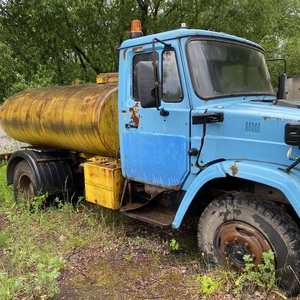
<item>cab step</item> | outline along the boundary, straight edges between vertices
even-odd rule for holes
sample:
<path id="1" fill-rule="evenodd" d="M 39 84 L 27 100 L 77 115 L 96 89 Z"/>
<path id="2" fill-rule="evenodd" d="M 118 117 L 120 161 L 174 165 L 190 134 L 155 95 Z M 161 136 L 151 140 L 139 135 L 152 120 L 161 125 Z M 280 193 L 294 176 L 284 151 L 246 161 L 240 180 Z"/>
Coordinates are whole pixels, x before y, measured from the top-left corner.
<path id="1" fill-rule="evenodd" d="M 162 209 L 158 207 L 150 208 L 152 209 L 146 208 L 128 211 L 126 211 L 120 212 L 123 214 L 129 217 L 145 222 L 163 227 L 171 226 L 175 216 L 175 212 L 166 211 L 162 211 Z"/>

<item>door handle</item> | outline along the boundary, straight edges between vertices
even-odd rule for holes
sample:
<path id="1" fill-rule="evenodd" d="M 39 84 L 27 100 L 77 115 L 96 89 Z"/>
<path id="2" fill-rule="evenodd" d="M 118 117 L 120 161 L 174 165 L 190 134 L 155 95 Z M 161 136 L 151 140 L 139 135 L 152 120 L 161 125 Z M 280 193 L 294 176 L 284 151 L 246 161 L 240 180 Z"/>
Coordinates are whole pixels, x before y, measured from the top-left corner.
<path id="1" fill-rule="evenodd" d="M 138 126 L 136 123 L 132 122 L 129 123 L 126 123 L 125 126 L 126 129 L 132 128 L 136 128 L 137 130 Z"/>

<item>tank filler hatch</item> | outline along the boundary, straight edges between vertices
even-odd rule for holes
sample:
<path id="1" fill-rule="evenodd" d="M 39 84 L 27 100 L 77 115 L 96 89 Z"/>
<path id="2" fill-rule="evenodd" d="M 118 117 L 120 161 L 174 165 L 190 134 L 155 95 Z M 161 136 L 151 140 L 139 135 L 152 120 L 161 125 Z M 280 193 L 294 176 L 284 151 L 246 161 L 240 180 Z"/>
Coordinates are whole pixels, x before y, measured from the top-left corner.
<path id="1" fill-rule="evenodd" d="M 118 82 L 118 73 L 101 73 L 99 74 L 98 74 L 96 78 L 96 82 L 99 84 L 111 83 L 115 83 Z"/>

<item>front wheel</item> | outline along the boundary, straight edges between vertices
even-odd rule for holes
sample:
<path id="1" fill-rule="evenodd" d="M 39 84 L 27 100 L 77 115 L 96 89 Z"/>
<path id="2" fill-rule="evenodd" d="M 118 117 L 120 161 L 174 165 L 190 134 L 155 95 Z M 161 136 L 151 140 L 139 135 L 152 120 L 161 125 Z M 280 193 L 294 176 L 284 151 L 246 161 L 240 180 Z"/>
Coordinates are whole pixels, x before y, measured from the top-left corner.
<path id="1" fill-rule="evenodd" d="M 36 196 L 37 186 L 37 182 L 36 177 L 32 169 L 28 163 L 28 162 L 24 160 L 19 162 L 15 168 L 13 178 L 13 183 L 14 193 L 15 199 L 17 203 L 25 202 L 28 203 Z"/>
<path id="2" fill-rule="evenodd" d="M 227 194 L 213 201 L 207 207 L 201 215 L 198 225 L 198 244 L 200 249 L 206 253 L 209 260 L 223 264 L 228 264 L 236 270 L 241 270 L 245 266 L 244 255 L 248 254 L 253 258 L 253 262 L 256 266 L 262 262 L 263 253 L 270 250 L 274 253 L 275 259 L 276 275 L 279 285 L 287 295 L 295 295 L 300 293 L 300 232 L 297 225 L 283 209 L 262 197 L 244 193 L 238 193 L 236 194 Z"/>

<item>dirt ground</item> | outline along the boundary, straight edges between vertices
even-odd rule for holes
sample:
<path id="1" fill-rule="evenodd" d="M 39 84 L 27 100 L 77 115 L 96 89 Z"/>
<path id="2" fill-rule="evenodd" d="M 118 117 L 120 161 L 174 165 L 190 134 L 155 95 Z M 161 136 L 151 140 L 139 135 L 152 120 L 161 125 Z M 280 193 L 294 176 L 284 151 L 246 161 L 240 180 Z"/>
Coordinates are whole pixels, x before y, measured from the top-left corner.
<path id="1" fill-rule="evenodd" d="M 117 240 L 112 240 L 113 246 L 105 249 L 95 244 L 76 250 L 67 257 L 68 266 L 59 279 L 61 291 L 53 300 L 70 299 L 84 300 L 89 299 L 109 299 L 113 300 L 130 299 L 191 299 L 188 289 L 188 279 L 198 266 L 197 258 L 194 253 L 196 237 L 190 237 L 194 231 L 187 225 L 182 230 L 175 233 L 170 229 L 164 229 L 129 219 L 125 221 L 127 239 L 126 243 Z M 165 245 L 167 240 L 168 242 L 173 235 L 179 241 L 181 246 L 179 251 L 173 251 Z M 182 245 L 184 236 L 189 240 L 189 245 Z M 137 236 L 140 241 L 138 244 Z"/>

